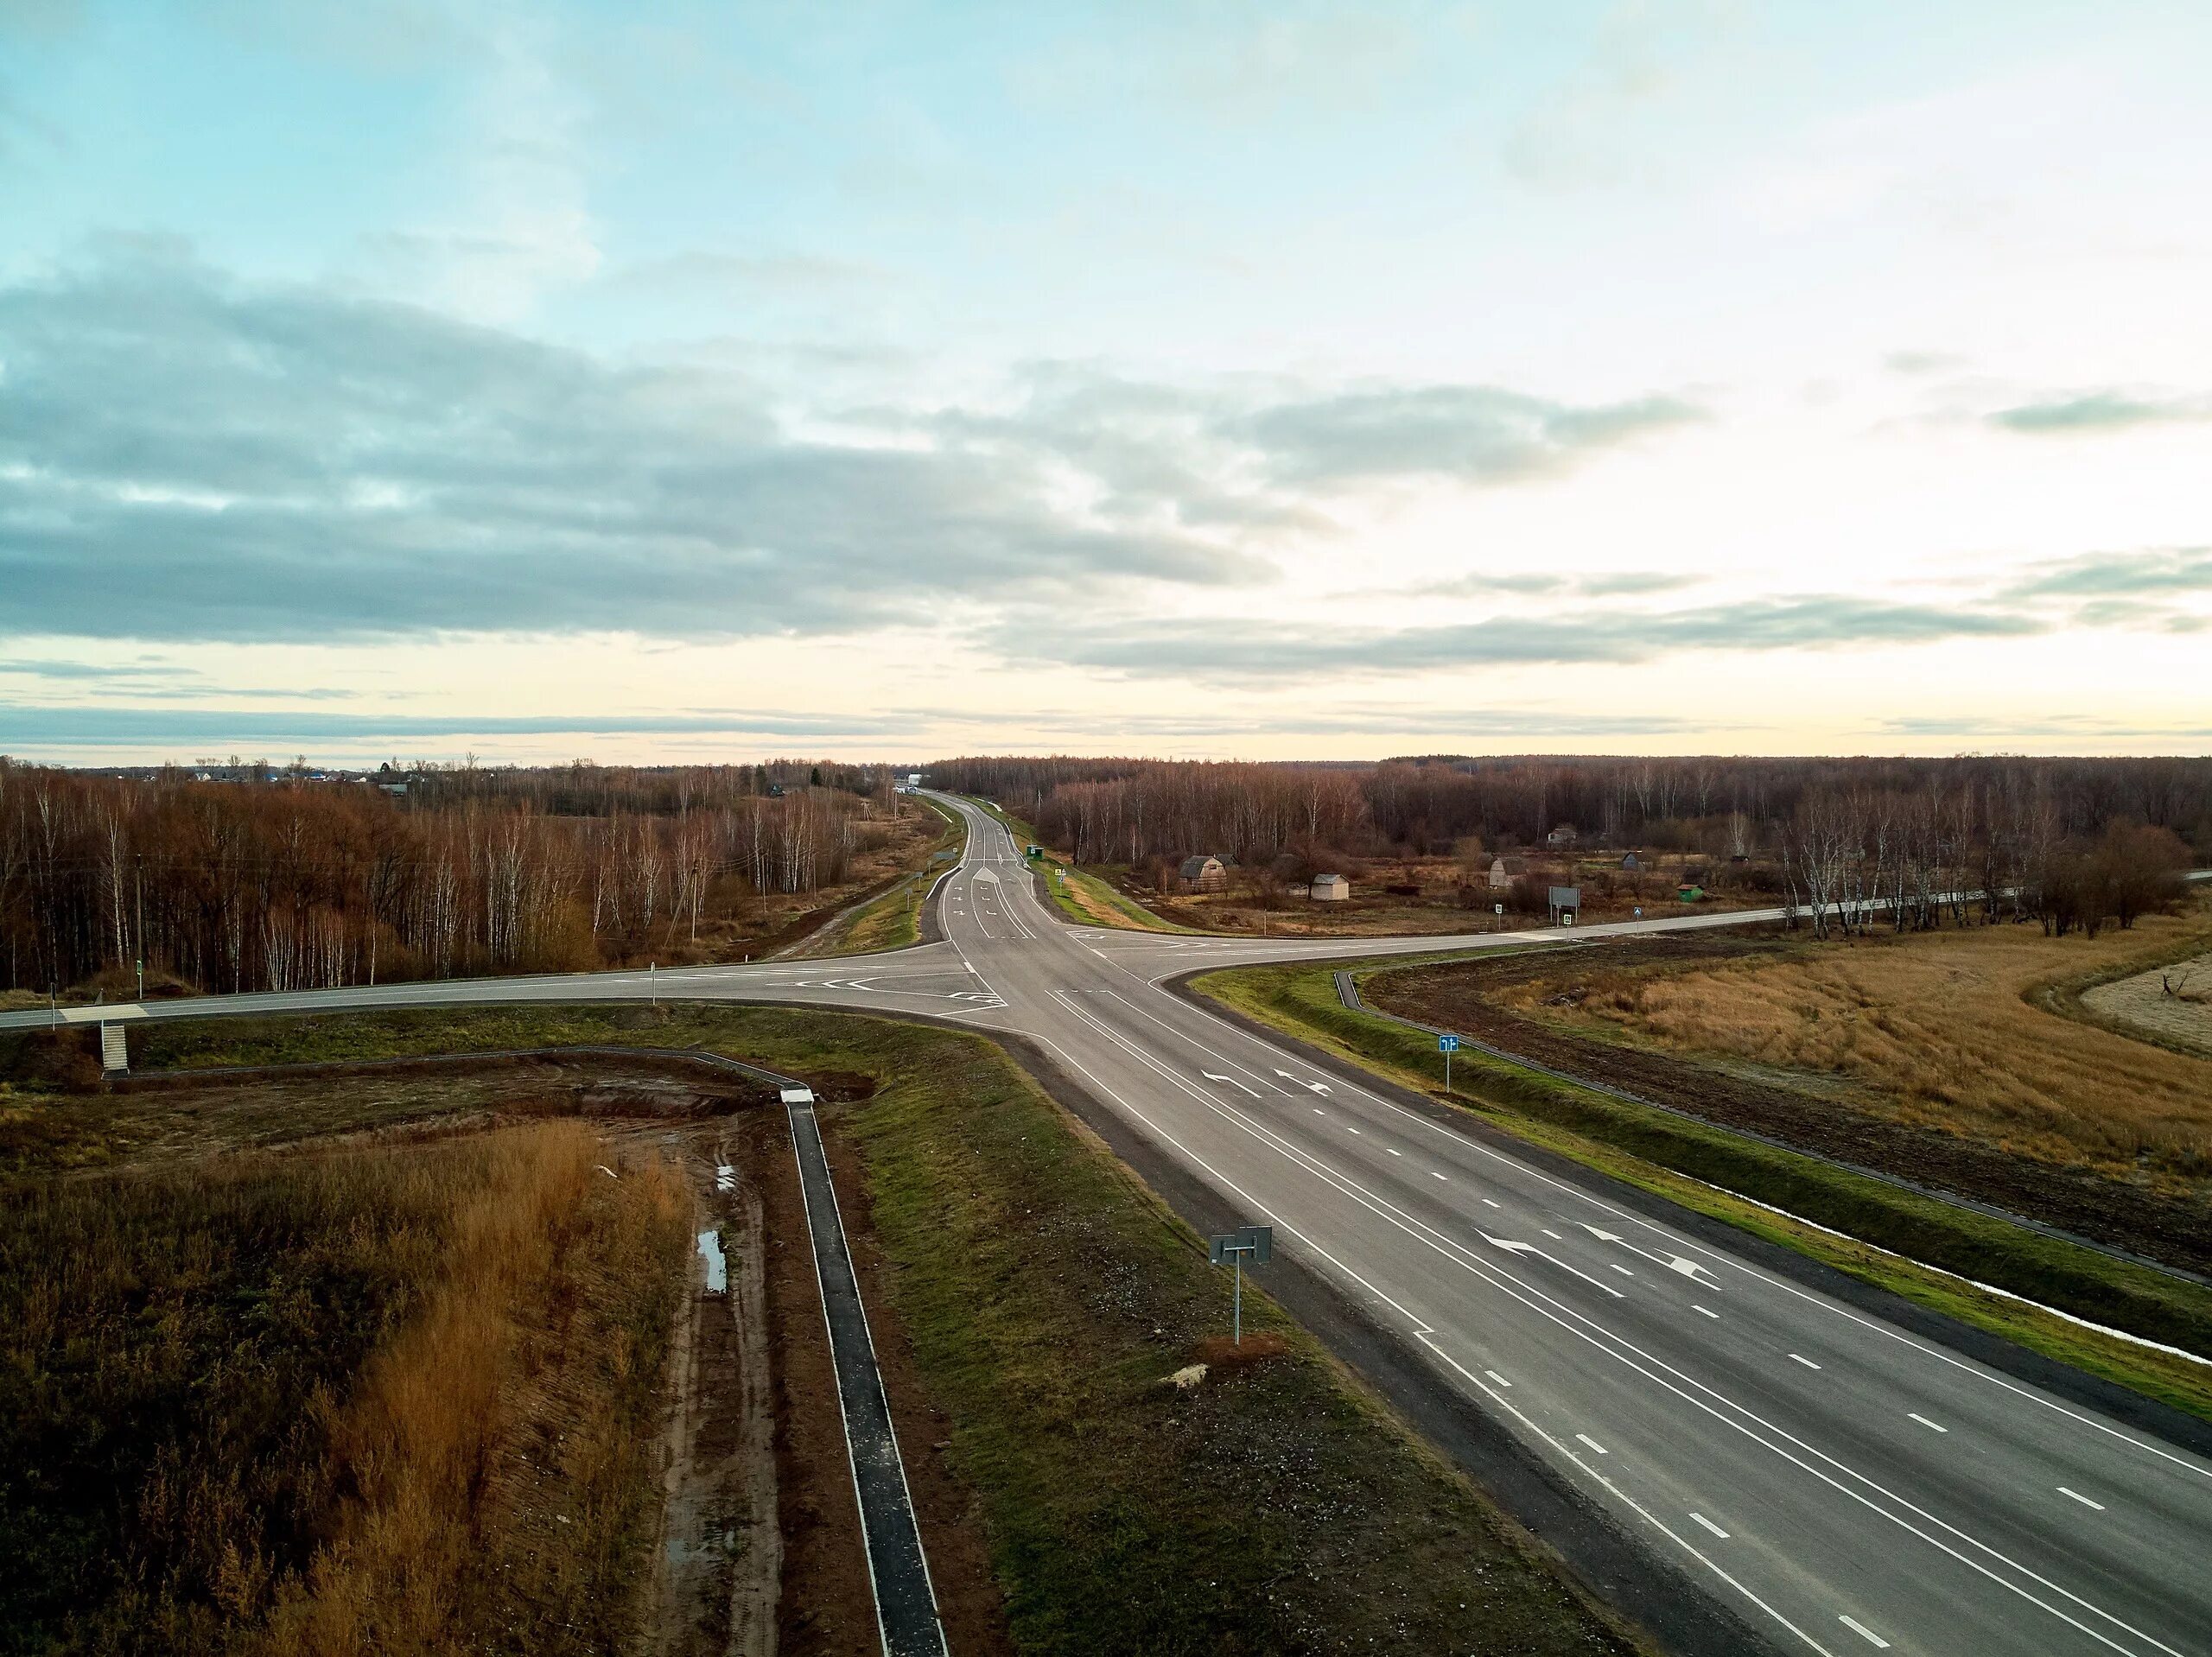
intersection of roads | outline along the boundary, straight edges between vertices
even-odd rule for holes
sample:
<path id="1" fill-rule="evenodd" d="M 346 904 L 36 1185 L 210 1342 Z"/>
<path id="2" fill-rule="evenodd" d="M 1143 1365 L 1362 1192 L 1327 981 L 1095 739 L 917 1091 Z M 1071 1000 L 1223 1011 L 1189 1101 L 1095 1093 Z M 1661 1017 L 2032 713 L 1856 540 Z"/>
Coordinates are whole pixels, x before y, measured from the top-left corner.
<path id="1" fill-rule="evenodd" d="M 1433 1385 L 1469 1397 L 1629 1535 L 1703 1588 L 1774 1649 L 1803 1653 L 2212 1653 L 2212 1462 L 1987 1366 L 1616 1201 L 1599 1181 L 1580 1182 L 1400 1103 L 1298 1050 L 1172 993 L 1166 982 L 1198 968 L 1513 945 L 1528 935 L 1320 941 L 1219 939 L 1075 927 L 1049 909 L 1004 824 L 971 803 L 938 796 L 968 823 L 966 850 L 931 896 L 942 940 L 875 955 L 667 971 L 426 983 L 64 1010 L 68 1021 L 582 1000 L 711 1000 L 898 1012 L 1026 1038 L 1084 1091 L 1255 1222 L 1273 1224 L 1280 1248 L 1427 1356 Z M 1587 936 L 1743 922 L 1738 915 L 1586 929 Z"/>

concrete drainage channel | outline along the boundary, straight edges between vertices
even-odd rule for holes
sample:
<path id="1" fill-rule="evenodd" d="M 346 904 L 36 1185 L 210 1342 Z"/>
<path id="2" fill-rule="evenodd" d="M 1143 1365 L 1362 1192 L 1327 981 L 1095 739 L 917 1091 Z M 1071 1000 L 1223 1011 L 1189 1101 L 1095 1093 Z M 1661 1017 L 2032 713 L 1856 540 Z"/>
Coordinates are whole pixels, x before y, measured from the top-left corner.
<path id="1" fill-rule="evenodd" d="M 480 1063 L 483 1060 L 595 1057 L 688 1061 L 743 1074 L 777 1086 L 789 1121 L 834 1368 L 881 1642 L 887 1657 L 947 1657 L 948 1649 L 905 1471 L 810 1089 L 798 1079 L 702 1051 L 612 1046 L 577 1046 L 435 1055 L 368 1063 L 376 1068 Z M 166 1073 L 192 1079 L 362 1068 L 358 1062 L 236 1067 Z M 699 1248 L 711 1272 L 719 1260 L 702 1237 Z M 137 1086 L 167 1078 L 157 1071 L 137 1077 Z"/>

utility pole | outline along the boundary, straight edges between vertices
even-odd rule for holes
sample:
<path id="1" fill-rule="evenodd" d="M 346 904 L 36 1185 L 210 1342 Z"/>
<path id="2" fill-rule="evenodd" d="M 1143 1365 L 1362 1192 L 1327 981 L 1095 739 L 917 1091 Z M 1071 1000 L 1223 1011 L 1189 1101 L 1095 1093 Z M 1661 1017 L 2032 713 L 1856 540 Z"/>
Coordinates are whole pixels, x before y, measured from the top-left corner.
<path id="1" fill-rule="evenodd" d="M 144 997 L 144 970 L 146 950 L 143 906 L 143 854 L 136 854 L 137 943 L 137 1000 L 143 1003 Z"/>

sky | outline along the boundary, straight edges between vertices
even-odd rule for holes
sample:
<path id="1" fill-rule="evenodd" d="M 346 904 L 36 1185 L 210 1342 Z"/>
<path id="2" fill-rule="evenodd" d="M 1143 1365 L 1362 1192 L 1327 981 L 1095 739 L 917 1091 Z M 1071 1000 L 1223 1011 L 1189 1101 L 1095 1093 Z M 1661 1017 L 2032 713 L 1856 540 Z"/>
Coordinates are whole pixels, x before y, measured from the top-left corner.
<path id="1" fill-rule="evenodd" d="M 1614 0 L 1601 3 L 590 4 L 0 0 L 0 753 L 75 764 L 246 757 L 669 762 L 1029 751 L 1345 759 L 1414 752 L 2212 752 L 2212 6 Z"/>

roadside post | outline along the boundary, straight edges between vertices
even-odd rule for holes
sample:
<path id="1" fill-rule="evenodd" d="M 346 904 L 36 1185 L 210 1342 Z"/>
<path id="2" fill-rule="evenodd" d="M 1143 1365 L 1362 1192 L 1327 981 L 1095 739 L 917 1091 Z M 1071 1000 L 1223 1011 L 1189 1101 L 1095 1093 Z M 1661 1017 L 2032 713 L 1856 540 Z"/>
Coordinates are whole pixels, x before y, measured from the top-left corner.
<path id="1" fill-rule="evenodd" d="M 1451 1076 L 1452 1057 L 1460 1046 L 1460 1038 L 1455 1034 L 1439 1034 L 1439 1048 L 1444 1057 L 1445 1085 L 1447 1094 L 1452 1090 Z"/>
<path id="2" fill-rule="evenodd" d="M 1233 1292 L 1233 1343 L 1241 1345 L 1241 1283 L 1243 1266 L 1248 1254 L 1255 1265 L 1268 1263 L 1272 1254 L 1272 1227 L 1247 1225 L 1234 1233 L 1213 1235 L 1210 1241 L 1210 1261 L 1215 1265 L 1231 1263 L 1235 1273 Z"/>
<path id="3" fill-rule="evenodd" d="M 1495 919 L 1494 924 L 1494 930 L 1503 930 L 1503 905 L 1502 902 L 1493 904 Z"/>

